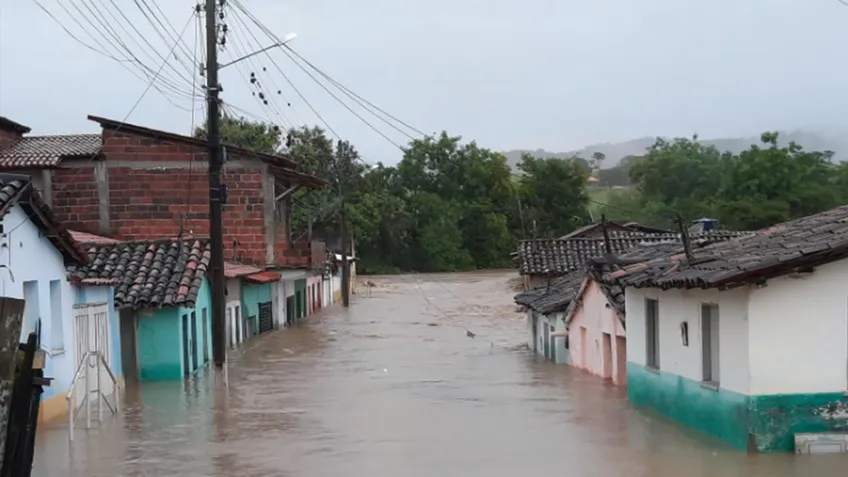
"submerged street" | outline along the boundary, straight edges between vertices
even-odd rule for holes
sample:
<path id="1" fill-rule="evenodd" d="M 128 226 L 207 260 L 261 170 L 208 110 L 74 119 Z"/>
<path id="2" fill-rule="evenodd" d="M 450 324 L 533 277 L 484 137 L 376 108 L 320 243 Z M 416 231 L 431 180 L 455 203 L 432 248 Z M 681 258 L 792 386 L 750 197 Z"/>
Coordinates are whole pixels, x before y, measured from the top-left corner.
<path id="1" fill-rule="evenodd" d="M 527 351 L 524 315 L 516 312 L 509 280 L 517 275 L 514 271 L 370 278 L 377 284 L 370 292 L 361 282 L 348 310 L 338 305 L 308 319 L 301 327 L 264 334 L 230 356 L 228 394 L 213 394 L 205 375 L 189 382 L 145 383 L 142 388 L 127 390 L 120 415 L 87 432 L 80 418 L 75 442 L 69 447 L 66 424 L 39 431 L 33 476 L 325 476 L 330 477 L 517 476 L 527 474 L 582 476 L 820 476 L 841 475 L 848 464 L 848 456 L 744 455 L 655 415 L 633 409 L 627 402 L 625 392 L 592 375 L 536 358 Z"/>

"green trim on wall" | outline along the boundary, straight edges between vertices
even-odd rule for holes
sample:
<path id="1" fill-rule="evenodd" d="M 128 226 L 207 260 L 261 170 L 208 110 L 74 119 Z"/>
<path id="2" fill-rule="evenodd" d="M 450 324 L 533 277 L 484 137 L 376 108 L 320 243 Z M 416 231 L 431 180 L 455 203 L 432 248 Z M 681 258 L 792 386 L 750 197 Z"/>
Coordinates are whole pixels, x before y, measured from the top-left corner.
<path id="1" fill-rule="evenodd" d="M 848 396 L 842 393 L 817 393 L 815 394 L 792 394 L 751 396 L 750 415 L 750 429 L 755 437 L 757 449 L 761 452 L 783 451 L 794 452 L 794 437 L 795 433 L 848 431 Z"/>
<path id="2" fill-rule="evenodd" d="M 794 394 L 749 396 L 719 388 L 715 390 L 703 387 L 700 382 L 669 373 L 652 371 L 642 365 L 627 362 L 627 387 L 629 400 L 638 406 L 649 407 L 686 425 L 723 440 L 738 449 L 760 452 L 794 452 L 794 433 L 811 432 L 848 431 L 848 397 L 841 393 Z"/>
<path id="3" fill-rule="evenodd" d="M 635 404 L 650 407 L 686 425 L 721 439 L 738 449 L 745 450 L 747 446 L 748 396 L 719 388 L 716 390 L 703 388 L 699 382 L 669 373 L 652 371 L 641 365 L 627 362 L 627 387 L 629 400 Z"/>

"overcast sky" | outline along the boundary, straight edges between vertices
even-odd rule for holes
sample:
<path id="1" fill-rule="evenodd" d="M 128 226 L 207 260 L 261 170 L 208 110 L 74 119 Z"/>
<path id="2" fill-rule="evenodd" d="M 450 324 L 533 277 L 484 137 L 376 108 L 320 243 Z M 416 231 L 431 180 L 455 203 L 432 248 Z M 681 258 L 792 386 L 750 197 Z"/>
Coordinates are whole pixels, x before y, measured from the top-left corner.
<path id="1" fill-rule="evenodd" d="M 688 135 L 695 132 L 706 138 L 757 134 L 763 130 L 821 126 L 848 128 L 848 9 L 836 0 L 521 0 L 242 0 L 244 6 L 280 37 L 291 31 L 299 34 L 290 46 L 343 85 L 391 114 L 426 133 L 444 130 L 493 149 L 536 148 L 562 152 L 594 143 L 657 135 Z M 96 132 L 88 113 L 123 120 L 148 83 L 132 75 L 132 62 L 119 63 L 79 44 L 31 0 L 0 0 L 0 114 L 33 127 L 34 134 Z M 162 55 L 170 49 L 138 7 L 140 0 L 39 0 L 70 32 L 99 49 L 89 33 L 109 49 L 121 48 L 107 30 L 111 29 L 151 71 L 159 70 Z M 222 71 L 223 100 L 250 114 L 284 124 L 322 124 L 264 54 Z M 332 98 L 278 49 L 271 56 L 305 98 L 338 134 L 352 141 L 369 161 L 395 162 L 401 153 Z M 174 59 L 163 69 L 164 79 L 180 91 L 169 99 L 152 89 L 128 118 L 128 122 L 181 133 L 191 132 L 192 78 Z M 231 32 L 219 63 L 225 63 L 249 47 L 272 42 L 240 12 L 225 19 Z M 157 3 L 174 29 L 181 32 L 190 18 L 194 0 L 145 0 L 155 13 Z M 397 144 L 407 138 L 357 106 L 350 106 Z M 178 50 L 187 65 L 194 50 L 196 24 L 191 23 Z M 274 98 L 268 106 L 258 103 L 246 78 L 254 71 L 263 90 Z M 120 15 L 124 14 L 155 48 L 140 40 Z M 88 21 L 98 25 L 97 15 L 108 20 L 109 27 L 92 28 Z"/>

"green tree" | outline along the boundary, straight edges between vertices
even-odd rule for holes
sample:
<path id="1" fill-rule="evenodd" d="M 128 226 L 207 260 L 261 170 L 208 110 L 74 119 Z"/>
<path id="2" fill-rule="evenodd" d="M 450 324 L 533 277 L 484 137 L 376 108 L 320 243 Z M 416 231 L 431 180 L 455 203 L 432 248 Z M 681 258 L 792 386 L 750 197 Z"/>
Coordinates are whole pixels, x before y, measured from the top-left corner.
<path id="1" fill-rule="evenodd" d="M 280 152 L 282 144 L 282 131 L 276 126 L 249 120 L 243 117 L 237 117 L 225 114 L 221 117 L 221 140 L 223 144 L 235 146 L 267 154 L 276 154 Z M 208 136 L 207 123 L 195 129 L 194 137 L 205 140 Z"/>
<path id="2" fill-rule="evenodd" d="M 524 173 L 519 180 L 519 193 L 525 208 L 525 222 L 530 225 L 529 234 L 533 229 L 536 237 L 556 237 L 573 230 L 589 221 L 588 206 L 589 201 L 585 186 L 588 175 L 576 161 L 556 158 L 540 159 L 525 153 L 518 168 Z"/>

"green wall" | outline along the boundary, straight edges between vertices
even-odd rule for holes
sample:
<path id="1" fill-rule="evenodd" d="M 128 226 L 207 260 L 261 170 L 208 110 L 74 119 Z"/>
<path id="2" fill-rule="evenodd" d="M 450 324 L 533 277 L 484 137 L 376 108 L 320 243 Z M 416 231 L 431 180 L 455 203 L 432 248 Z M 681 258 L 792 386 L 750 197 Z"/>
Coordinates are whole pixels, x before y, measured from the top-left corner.
<path id="1" fill-rule="evenodd" d="M 700 382 L 668 373 L 650 371 L 641 365 L 627 362 L 627 390 L 629 400 L 638 406 L 645 406 L 660 412 L 686 425 L 723 440 L 738 449 L 762 452 L 794 452 L 794 434 L 802 432 L 842 431 L 848 428 L 848 398 L 841 393 L 802 394 L 749 396 L 719 388 L 718 390 L 703 387 Z"/>
<path id="2" fill-rule="evenodd" d="M 259 313 L 258 304 L 272 301 L 271 283 L 261 284 L 254 284 L 242 282 L 242 308 L 244 317 L 253 317 L 251 324 L 253 328 L 253 334 L 258 334 L 258 315 Z"/>
<path id="3" fill-rule="evenodd" d="M 166 380 L 178 380 L 183 378 L 183 370 L 195 363 L 198 370 L 205 366 L 203 348 L 203 310 L 206 309 L 206 332 L 207 362 L 211 361 L 211 328 L 210 295 L 208 281 L 204 280 L 199 292 L 195 308 L 174 307 L 139 311 L 138 316 L 138 355 L 141 381 Z M 183 362 L 182 316 L 185 314 L 191 317 L 191 311 L 195 311 L 195 325 L 197 332 L 196 354 L 189 357 L 190 363 Z M 191 323 L 189 323 L 189 333 L 191 330 Z"/>
<path id="4" fill-rule="evenodd" d="M 138 360 L 141 381 L 182 379 L 182 362 L 181 329 L 178 311 L 175 307 L 156 310 L 144 310 L 138 313 Z M 152 312 L 151 316 L 146 312 Z"/>

